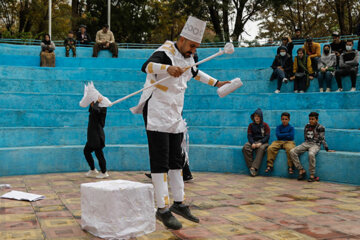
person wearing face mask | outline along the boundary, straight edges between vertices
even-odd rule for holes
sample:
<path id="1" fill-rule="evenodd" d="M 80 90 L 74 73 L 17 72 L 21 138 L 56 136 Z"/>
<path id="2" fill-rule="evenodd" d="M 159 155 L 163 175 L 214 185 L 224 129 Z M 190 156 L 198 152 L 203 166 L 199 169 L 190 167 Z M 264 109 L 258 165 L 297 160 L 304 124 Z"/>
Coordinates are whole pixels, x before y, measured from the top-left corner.
<path id="1" fill-rule="evenodd" d="M 294 74 L 292 74 L 293 66 L 293 62 L 292 58 L 287 52 L 287 48 L 284 46 L 280 46 L 278 49 L 278 54 L 276 55 L 272 65 L 273 72 L 270 79 L 271 80 L 277 79 L 277 88 L 274 93 L 280 93 L 280 88 L 281 90 L 282 83 L 287 83 L 289 78 Z"/>
<path id="2" fill-rule="evenodd" d="M 336 55 L 331 50 L 331 46 L 327 44 L 323 46 L 323 53 L 318 63 L 319 74 L 318 76 L 319 88 L 320 92 L 324 92 L 323 83 L 326 82 L 326 92 L 331 92 L 331 83 L 334 73 L 336 66 Z"/>
<path id="3" fill-rule="evenodd" d="M 335 73 L 336 80 L 338 85 L 338 89 L 337 92 L 342 92 L 343 90 L 341 77 L 345 76 L 350 75 L 351 81 L 352 86 L 350 90 L 351 92 L 356 91 L 356 79 L 358 70 L 359 62 L 359 55 L 358 51 L 353 49 L 353 40 L 347 40 L 346 43 L 346 51 L 343 52 L 340 56 L 339 64 L 339 68 Z"/>
<path id="4" fill-rule="evenodd" d="M 314 42 L 312 38 L 310 37 L 308 37 L 303 47 L 305 49 L 306 53 L 311 60 L 312 66 L 313 71 L 315 72 L 315 77 L 318 70 L 317 67 L 319 58 L 321 57 L 321 47 L 319 43 Z"/>

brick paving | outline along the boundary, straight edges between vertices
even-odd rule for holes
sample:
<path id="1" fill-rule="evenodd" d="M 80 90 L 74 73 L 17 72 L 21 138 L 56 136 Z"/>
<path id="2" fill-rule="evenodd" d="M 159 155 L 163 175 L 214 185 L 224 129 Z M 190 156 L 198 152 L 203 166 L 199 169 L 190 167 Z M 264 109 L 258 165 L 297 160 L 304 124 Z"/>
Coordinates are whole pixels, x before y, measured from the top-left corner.
<path id="1" fill-rule="evenodd" d="M 270 177 L 258 177 L 254 178 L 244 175 L 209 173 L 194 173 L 195 180 L 185 184 L 186 198 L 187 203 L 191 205 L 194 214 L 200 217 L 201 223 L 197 224 L 177 217 L 183 224 L 183 229 L 175 231 L 169 231 L 158 222 L 156 232 L 136 238 L 140 240 L 153 239 L 159 240 L 166 239 L 200 239 L 263 240 L 338 239 L 360 239 L 360 186 L 343 185 L 323 182 L 311 183 L 289 179 Z M 35 202 L 28 202 L 4 199 L 0 199 L 0 239 L 29 240 L 53 239 L 60 240 L 92 240 L 99 239 L 82 230 L 80 226 L 81 213 L 80 198 L 80 183 L 99 181 L 95 179 L 85 178 L 83 173 L 65 173 L 63 174 L 54 174 L 1 177 L 0 183 L 11 184 L 11 190 L 18 190 L 45 195 L 46 199 Z M 150 183 L 142 172 L 111 172 L 110 180 L 119 179 Z M 1 190 L 0 195 L 10 190 Z"/>

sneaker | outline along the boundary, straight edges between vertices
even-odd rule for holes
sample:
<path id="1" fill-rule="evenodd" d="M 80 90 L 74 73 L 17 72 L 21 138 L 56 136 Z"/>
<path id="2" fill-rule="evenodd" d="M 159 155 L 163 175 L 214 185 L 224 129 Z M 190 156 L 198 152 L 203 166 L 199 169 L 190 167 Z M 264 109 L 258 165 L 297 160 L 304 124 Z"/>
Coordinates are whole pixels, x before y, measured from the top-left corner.
<path id="1" fill-rule="evenodd" d="M 356 91 L 356 87 L 355 89 L 354 87 L 350 89 L 350 92 L 355 92 Z"/>
<path id="2" fill-rule="evenodd" d="M 276 89 L 274 93 L 277 93 L 275 94 L 280 93 L 280 90 L 277 89 L 277 91 Z"/>
<path id="3" fill-rule="evenodd" d="M 256 169 L 250 168 L 250 172 L 251 176 L 255 177 L 257 174 L 257 173 Z"/>
<path id="4" fill-rule="evenodd" d="M 182 228 L 182 224 L 176 219 L 170 211 L 167 211 L 163 213 L 160 213 L 160 212 L 158 209 L 156 213 L 156 218 L 159 220 L 167 227 L 174 230 L 177 230 Z"/>
<path id="5" fill-rule="evenodd" d="M 298 93 L 298 90 L 295 90 L 294 93 Z"/>
<path id="6" fill-rule="evenodd" d="M 344 90 L 342 88 L 337 88 L 339 89 L 335 91 L 337 92 L 342 92 Z"/>
<path id="7" fill-rule="evenodd" d="M 331 92 L 331 90 L 332 89 L 328 88 L 327 87 L 326 92 Z"/>
<path id="8" fill-rule="evenodd" d="M 300 91 L 298 92 L 300 93 L 304 93 L 304 91 L 302 90 Z"/>
<path id="9" fill-rule="evenodd" d="M 191 214 L 191 212 L 189 206 L 182 204 L 178 204 L 174 203 L 170 208 L 170 211 L 183 217 L 191 221 L 198 223 L 200 222 L 199 218 L 198 218 Z"/>
<path id="10" fill-rule="evenodd" d="M 320 92 L 324 92 L 323 88 L 320 88 L 319 90 Z"/>
<path id="11" fill-rule="evenodd" d="M 289 80 L 287 78 L 283 78 L 282 82 L 286 84 L 287 84 Z"/>
<path id="12" fill-rule="evenodd" d="M 151 173 L 145 173 L 145 176 L 151 179 L 152 178 Z"/>
<path id="13" fill-rule="evenodd" d="M 96 178 L 101 179 L 108 178 L 109 176 L 110 175 L 106 172 L 104 173 L 99 173 L 96 177 Z"/>
<path id="14" fill-rule="evenodd" d="M 93 177 L 93 178 L 97 176 L 99 173 L 95 168 L 94 170 L 90 170 L 86 173 L 85 174 L 86 177 Z"/>

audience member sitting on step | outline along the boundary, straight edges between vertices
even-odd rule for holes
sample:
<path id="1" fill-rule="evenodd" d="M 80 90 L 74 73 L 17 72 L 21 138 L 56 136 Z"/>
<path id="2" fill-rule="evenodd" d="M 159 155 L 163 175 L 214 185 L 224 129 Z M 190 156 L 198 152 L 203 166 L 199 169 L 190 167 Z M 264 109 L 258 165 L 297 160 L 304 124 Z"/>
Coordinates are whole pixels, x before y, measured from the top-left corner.
<path id="1" fill-rule="evenodd" d="M 310 84 L 310 80 L 314 79 L 313 78 L 313 72 L 311 58 L 307 56 L 305 51 L 304 48 L 299 48 L 297 51 L 297 55 L 294 59 L 294 63 L 293 70 L 294 76 L 291 77 L 290 80 L 294 80 L 294 92 L 297 93 L 303 93 L 307 89 Z"/>
<path id="2" fill-rule="evenodd" d="M 305 40 L 302 35 L 301 29 L 300 28 L 296 28 L 295 30 L 295 34 L 292 38 L 292 40 L 295 46 L 296 45 L 303 45 L 305 41 Z"/>
<path id="3" fill-rule="evenodd" d="M 252 123 L 249 124 L 247 134 L 248 142 L 244 145 L 242 150 L 246 164 L 250 171 L 251 176 L 255 177 L 258 173 L 264 155 L 269 144 L 268 143 L 270 136 L 270 128 L 268 124 L 263 121 L 263 113 L 259 107 L 251 116 Z M 255 151 L 255 160 L 253 155 Z"/>
<path id="4" fill-rule="evenodd" d="M 278 49 L 278 54 L 276 55 L 272 65 L 273 72 L 271 76 L 270 80 L 277 79 L 277 88 L 275 92 L 275 93 L 279 93 L 283 82 L 287 83 L 289 78 L 293 75 L 292 70 L 293 72 L 293 62 L 292 58 L 287 52 L 287 48 L 284 46 L 280 46 Z"/>
<path id="5" fill-rule="evenodd" d="M 346 51 L 343 52 L 340 56 L 339 65 L 339 69 L 335 71 L 335 75 L 338 87 L 337 93 L 338 92 L 343 92 L 342 79 L 340 79 L 344 76 L 350 75 L 351 81 L 351 87 L 350 91 L 356 91 L 356 80 L 358 71 L 359 59 L 359 55 L 358 51 L 353 49 L 353 40 L 347 40 L 346 43 Z"/>
<path id="6" fill-rule="evenodd" d="M 314 42 L 312 38 L 308 37 L 303 47 L 304 47 L 306 54 L 311 58 L 312 68 L 315 74 L 316 74 L 318 69 L 317 68 L 318 61 L 321 55 L 321 47 L 319 43 Z"/>
<path id="7" fill-rule="evenodd" d="M 290 150 L 292 150 L 295 146 L 294 137 L 295 133 L 294 131 L 294 127 L 289 124 L 290 118 L 290 114 L 286 112 L 285 112 L 281 114 L 281 120 L 282 124 L 278 126 L 277 125 L 276 132 L 277 141 L 275 141 L 268 147 L 267 152 L 267 169 L 264 171 L 268 173 L 272 171 L 274 162 L 278 153 L 278 152 L 281 148 L 286 150 L 287 158 L 288 170 L 289 174 L 293 174 L 293 163 L 290 157 Z"/>
<path id="8" fill-rule="evenodd" d="M 51 41 L 50 36 L 49 34 L 45 34 L 44 37 L 44 38 L 41 43 L 40 64 L 41 67 L 55 67 L 55 55 L 54 51 L 55 49 L 55 45 L 53 41 Z"/>
<path id="9" fill-rule="evenodd" d="M 342 40 L 340 40 L 340 34 L 337 32 L 333 32 L 332 36 L 333 38 L 333 42 L 329 45 L 331 46 L 331 50 L 337 57 L 337 65 L 338 63 L 339 57 L 344 50 L 345 52 L 346 46 L 346 42 Z"/>
<path id="10" fill-rule="evenodd" d="M 315 159 L 316 154 L 320 151 L 321 143 L 327 152 L 336 152 L 333 150 L 329 150 L 328 146 L 325 140 L 325 127 L 324 127 L 318 123 L 318 118 L 319 114 L 315 112 L 311 112 L 309 115 L 309 123 L 305 126 L 304 133 L 305 142 L 291 150 L 290 153 L 291 158 L 295 166 L 299 171 L 298 180 L 303 180 L 306 176 L 306 172 L 303 167 L 299 159 L 299 155 L 303 154 L 304 152 L 308 151 L 310 176 L 308 180 L 310 182 L 319 181 L 319 177 L 316 177 L 315 173 L 316 161 L 316 157 Z"/>
<path id="11" fill-rule="evenodd" d="M 322 55 L 318 63 L 319 75 L 318 73 L 319 90 L 320 92 L 324 92 L 324 80 L 326 83 L 326 92 L 331 92 L 331 83 L 336 67 L 336 54 L 331 52 L 331 46 L 327 44 L 325 46 L 324 44 Z"/>
<path id="12" fill-rule="evenodd" d="M 89 34 L 88 34 L 86 30 L 86 26 L 85 25 L 81 25 L 80 27 L 80 31 L 77 32 L 77 40 L 79 44 L 83 44 L 85 45 L 90 44 L 91 40 L 91 38 Z"/>
<path id="13" fill-rule="evenodd" d="M 292 58 L 292 54 L 294 46 L 294 45 L 291 38 L 288 36 L 284 36 L 286 37 L 282 37 L 282 41 L 281 46 L 283 46 L 287 48 L 287 52 Z"/>
<path id="14" fill-rule="evenodd" d="M 102 29 L 97 32 L 96 37 L 96 42 L 93 48 L 93 57 L 97 57 L 100 50 L 104 50 L 106 49 L 111 51 L 113 59 L 118 57 L 118 47 L 115 41 L 115 39 L 113 33 L 109 30 L 109 26 L 108 24 L 104 24 Z"/>
<path id="15" fill-rule="evenodd" d="M 72 50 L 73 56 L 74 57 L 76 57 L 76 39 L 75 41 L 73 33 L 71 30 L 68 34 L 68 37 L 64 40 L 64 44 L 66 52 L 66 57 L 69 57 L 70 48 Z"/>

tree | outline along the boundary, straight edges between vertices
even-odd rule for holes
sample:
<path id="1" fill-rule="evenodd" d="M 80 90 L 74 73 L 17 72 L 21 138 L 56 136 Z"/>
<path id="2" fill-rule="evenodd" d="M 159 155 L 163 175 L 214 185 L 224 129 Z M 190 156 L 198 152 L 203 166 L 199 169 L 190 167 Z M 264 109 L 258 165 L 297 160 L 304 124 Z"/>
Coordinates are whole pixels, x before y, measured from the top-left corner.
<path id="1" fill-rule="evenodd" d="M 13 27 L 16 21 L 17 1 L 15 0 L 0 0 L 0 19 L 1 21 L 5 26 L 7 30 L 7 31 L 11 32 L 13 31 L 12 27 Z"/>

